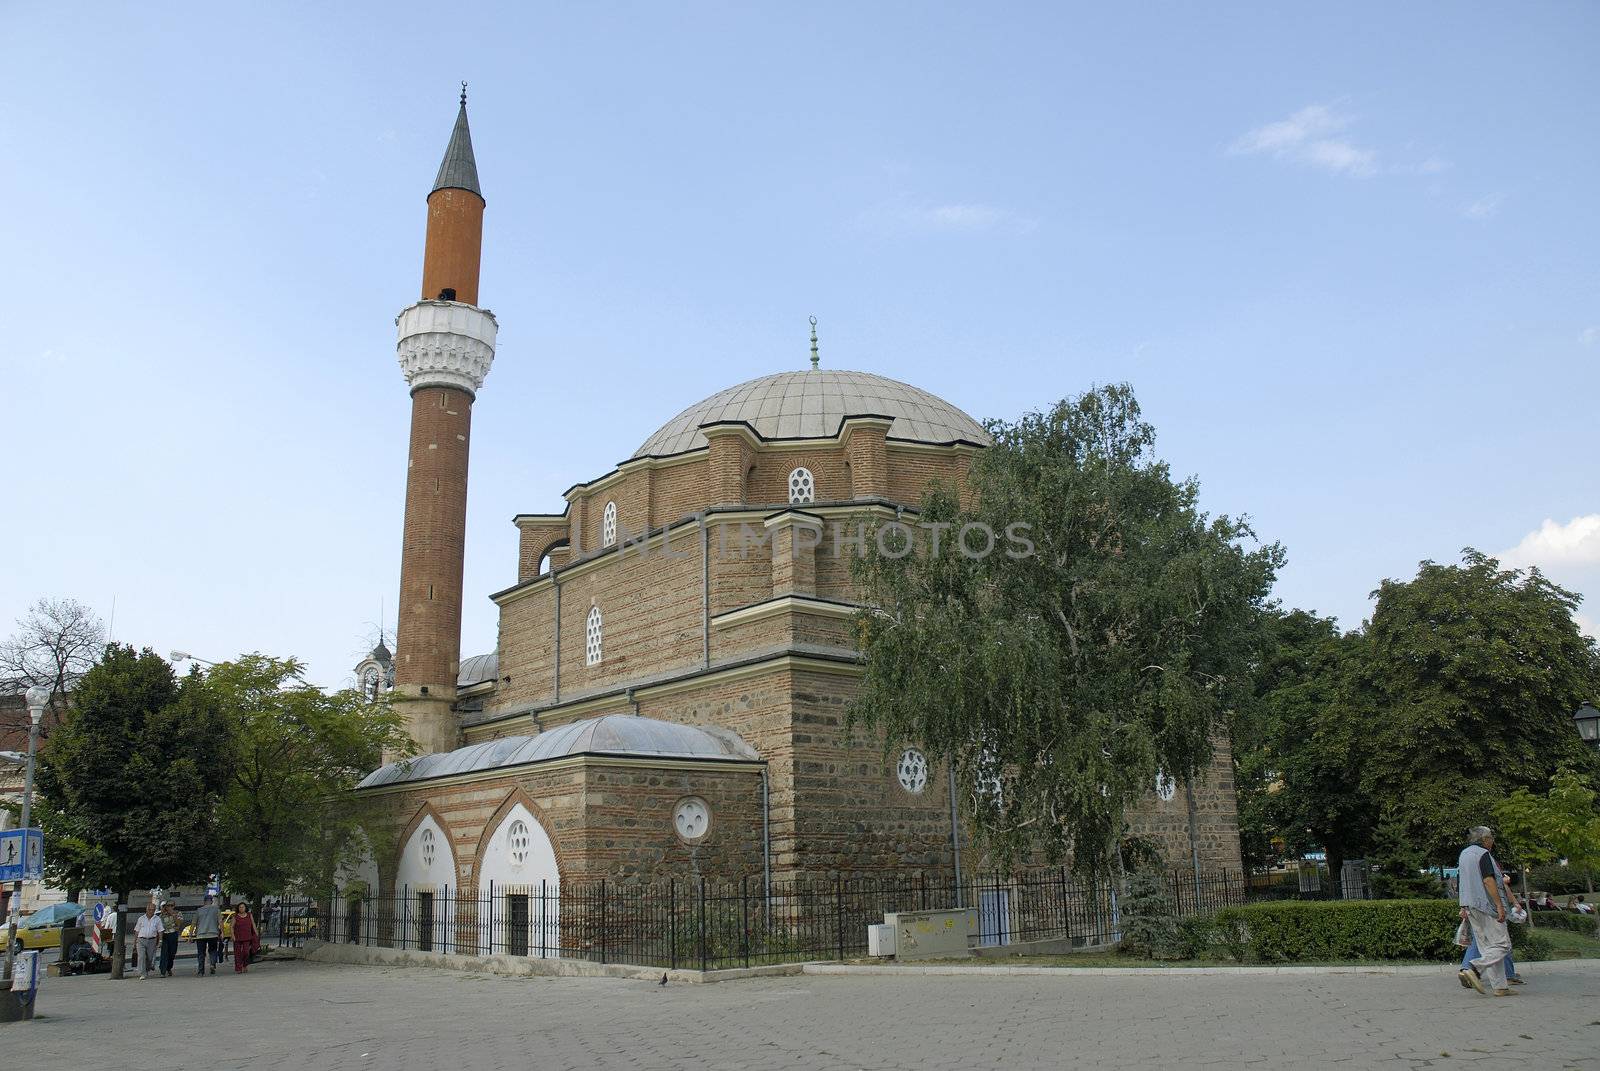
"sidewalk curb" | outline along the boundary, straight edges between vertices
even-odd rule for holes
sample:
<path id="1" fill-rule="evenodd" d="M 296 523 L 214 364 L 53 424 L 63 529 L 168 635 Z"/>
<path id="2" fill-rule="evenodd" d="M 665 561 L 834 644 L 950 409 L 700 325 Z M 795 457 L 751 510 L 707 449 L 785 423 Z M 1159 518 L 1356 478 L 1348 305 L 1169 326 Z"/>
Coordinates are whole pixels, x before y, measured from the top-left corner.
<path id="1" fill-rule="evenodd" d="M 966 965 L 957 963 L 937 965 L 859 965 L 824 963 L 808 963 L 801 968 L 804 975 L 875 975 L 960 976 L 974 975 L 1028 977 L 1164 977 L 1177 976 L 1200 977 L 1280 975 L 1454 975 L 1458 969 L 1455 964 L 1427 965 L 1260 965 L 1181 967 L 1079 967 Z M 1588 959 L 1539 961 L 1539 968 L 1577 963 L 1584 970 L 1600 970 L 1600 960 Z"/>

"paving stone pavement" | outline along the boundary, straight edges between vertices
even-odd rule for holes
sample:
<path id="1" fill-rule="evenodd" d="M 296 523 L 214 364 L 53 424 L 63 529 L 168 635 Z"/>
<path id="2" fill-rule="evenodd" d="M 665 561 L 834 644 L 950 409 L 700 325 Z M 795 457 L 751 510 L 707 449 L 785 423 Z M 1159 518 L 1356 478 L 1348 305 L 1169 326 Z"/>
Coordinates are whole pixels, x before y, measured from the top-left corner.
<path id="1" fill-rule="evenodd" d="M 882 1069 L 1124 1067 L 1450 1067 L 1467 1064 L 1544 1068 L 1600 1068 L 1600 963 L 1526 964 L 1531 983 L 1516 998 L 1484 998 L 1462 989 L 1450 974 L 1078 977 L 958 977 L 804 976 L 664 987 L 626 979 L 510 978 L 430 969 L 326 965 L 284 961 L 258 964 L 247 974 L 115 982 L 107 978 L 47 979 L 36 1021 L 0 1026 L 0 1066 L 56 1069 L 196 1066 L 253 1071 L 336 1068 L 631 1069 Z"/>

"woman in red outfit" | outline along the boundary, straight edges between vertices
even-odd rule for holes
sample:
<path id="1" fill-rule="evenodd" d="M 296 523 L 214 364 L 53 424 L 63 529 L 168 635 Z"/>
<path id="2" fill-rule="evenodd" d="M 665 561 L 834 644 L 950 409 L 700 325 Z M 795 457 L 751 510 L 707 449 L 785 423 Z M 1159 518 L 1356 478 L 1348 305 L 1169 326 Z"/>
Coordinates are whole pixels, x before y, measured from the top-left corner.
<path id="1" fill-rule="evenodd" d="M 241 973 L 247 971 L 251 957 L 259 945 L 259 934 L 247 903 L 240 903 L 234 917 L 232 934 L 235 962 L 235 973 Z"/>

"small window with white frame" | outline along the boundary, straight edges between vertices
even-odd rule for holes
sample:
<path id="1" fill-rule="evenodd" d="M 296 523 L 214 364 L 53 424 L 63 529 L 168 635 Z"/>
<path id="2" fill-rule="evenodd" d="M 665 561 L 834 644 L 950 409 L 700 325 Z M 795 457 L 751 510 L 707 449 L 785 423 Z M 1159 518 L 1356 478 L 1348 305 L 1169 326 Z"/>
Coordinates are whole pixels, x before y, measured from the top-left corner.
<path id="1" fill-rule="evenodd" d="M 618 513 L 615 501 L 609 501 L 604 505 L 601 528 L 601 541 L 604 548 L 615 544 L 617 537 L 617 517 Z"/>
<path id="2" fill-rule="evenodd" d="M 797 467 L 789 474 L 789 504 L 808 504 L 814 501 L 815 493 L 815 488 L 813 475 L 810 470 L 804 467 Z"/>
<path id="3" fill-rule="evenodd" d="M 602 656 L 603 625 L 601 612 L 597 605 L 591 607 L 587 617 L 585 639 L 586 665 L 592 666 L 600 663 Z"/>

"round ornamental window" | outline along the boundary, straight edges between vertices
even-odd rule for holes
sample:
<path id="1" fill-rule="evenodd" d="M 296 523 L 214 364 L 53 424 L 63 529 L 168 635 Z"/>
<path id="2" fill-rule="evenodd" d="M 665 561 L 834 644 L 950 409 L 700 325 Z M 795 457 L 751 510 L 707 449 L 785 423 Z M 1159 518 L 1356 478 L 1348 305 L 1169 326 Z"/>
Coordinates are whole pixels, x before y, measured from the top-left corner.
<path id="1" fill-rule="evenodd" d="M 602 546 L 607 547 L 611 546 L 616 542 L 617 532 L 617 507 L 615 501 L 607 501 L 603 511 L 601 535 L 602 539 Z"/>
<path id="2" fill-rule="evenodd" d="M 420 852 L 424 868 L 431 868 L 435 855 L 435 836 L 432 828 L 425 828 L 420 835 Z"/>
<path id="3" fill-rule="evenodd" d="M 1155 782 L 1155 790 L 1159 799 L 1164 802 L 1169 802 L 1175 797 L 1177 786 L 1175 779 L 1164 772 L 1158 770 Z"/>
<path id="4" fill-rule="evenodd" d="M 709 831 L 710 819 L 709 807 L 704 800 L 697 797 L 690 797 L 679 801 L 674 810 L 673 819 L 674 829 L 683 840 L 693 842 L 703 839 Z"/>
<path id="5" fill-rule="evenodd" d="M 928 779 L 928 763 L 924 754 L 918 749 L 910 748 L 905 750 L 900 758 L 897 768 L 898 781 L 902 788 L 911 794 L 920 794 L 926 787 Z"/>
<path id="6" fill-rule="evenodd" d="M 791 472 L 789 478 L 789 503 L 794 504 L 802 504 L 811 503 L 814 498 L 814 479 L 810 470 L 804 467 L 798 467 Z"/>
<path id="7" fill-rule="evenodd" d="M 520 819 L 511 822 L 508 832 L 508 845 L 511 864 L 515 867 L 520 867 L 526 864 L 530 850 L 530 831 L 528 825 Z"/>
<path id="8" fill-rule="evenodd" d="M 601 612 L 597 606 L 593 606 L 589 612 L 586 623 L 585 649 L 586 653 L 586 665 L 597 665 L 601 660 L 602 654 L 603 625 Z"/>

